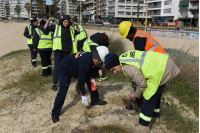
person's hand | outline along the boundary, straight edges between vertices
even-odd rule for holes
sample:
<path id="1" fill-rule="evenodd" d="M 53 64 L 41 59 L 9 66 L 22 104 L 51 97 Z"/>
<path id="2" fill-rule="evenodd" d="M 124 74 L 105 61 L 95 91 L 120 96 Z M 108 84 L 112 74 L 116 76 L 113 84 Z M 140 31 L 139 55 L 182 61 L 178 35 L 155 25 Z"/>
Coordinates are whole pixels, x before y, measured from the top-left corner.
<path id="1" fill-rule="evenodd" d="M 133 92 L 131 95 L 130 93 L 129 100 L 135 100 L 136 98 L 136 97 Z"/>
<path id="2" fill-rule="evenodd" d="M 33 36 L 31 35 L 32 40 L 33 38 Z"/>
<path id="3" fill-rule="evenodd" d="M 82 103 L 85 107 L 89 106 L 88 100 L 86 96 L 85 95 L 80 97 L 82 97 Z"/>
<path id="4" fill-rule="evenodd" d="M 101 78 L 102 74 L 102 69 L 99 69 L 99 75 Z"/>
<path id="5" fill-rule="evenodd" d="M 51 21 L 47 20 L 44 26 L 44 29 L 46 29 L 49 24 L 49 22 Z"/>
<path id="6" fill-rule="evenodd" d="M 96 84 L 94 79 L 92 79 L 90 80 L 91 84 L 91 90 L 94 91 L 96 90 Z"/>
<path id="7" fill-rule="evenodd" d="M 36 49 L 34 49 L 34 52 L 36 52 Z"/>

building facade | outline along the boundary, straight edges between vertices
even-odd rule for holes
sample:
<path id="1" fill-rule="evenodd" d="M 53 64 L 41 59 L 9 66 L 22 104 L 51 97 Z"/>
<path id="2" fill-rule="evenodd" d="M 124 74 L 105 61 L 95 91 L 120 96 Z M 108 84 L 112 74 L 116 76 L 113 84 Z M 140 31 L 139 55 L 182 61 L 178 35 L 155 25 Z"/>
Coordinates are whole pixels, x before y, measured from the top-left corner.
<path id="1" fill-rule="evenodd" d="M 37 0 L 31 0 L 31 7 L 32 5 L 31 14 L 31 18 L 45 18 L 46 16 L 46 0 L 43 0 L 44 4 L 44 7 L 42 13 L 40 11 L 37 7 Z"/>

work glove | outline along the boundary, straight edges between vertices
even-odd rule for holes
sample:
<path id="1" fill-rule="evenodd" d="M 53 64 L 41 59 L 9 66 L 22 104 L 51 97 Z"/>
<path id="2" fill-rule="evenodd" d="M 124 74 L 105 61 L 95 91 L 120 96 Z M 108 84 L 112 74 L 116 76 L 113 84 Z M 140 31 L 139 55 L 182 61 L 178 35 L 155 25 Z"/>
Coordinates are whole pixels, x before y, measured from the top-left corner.
<path id="1" fill-rule="evenodd" d="M 90 80 L 91 84 L 91 90 L 94 91 L 96 90 L 96 84 L 94 79 L 92 79 Z"/>
<path id="2" fill-rule="evenodd" d="M 82 104 L 85 106 L 89 106 L 88 100 L 86 96 L 84 95 L 80 97 L 82 97 Z"/>

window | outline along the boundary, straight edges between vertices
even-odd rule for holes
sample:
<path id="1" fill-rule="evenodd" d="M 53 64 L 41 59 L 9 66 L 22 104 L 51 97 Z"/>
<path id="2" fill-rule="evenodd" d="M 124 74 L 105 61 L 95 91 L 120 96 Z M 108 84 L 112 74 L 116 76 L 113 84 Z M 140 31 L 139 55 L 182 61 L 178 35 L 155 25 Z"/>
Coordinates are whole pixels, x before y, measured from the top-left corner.
<path id="1" fill-rule="evenodd" d="M 167 8 L 169 9 L 165 9 L 164 8 L 163 13 L 171 13 L 171 8 Z"/>
<path id="2" fill-rule="evenodd" d="M 124 12 L 118 12 L 118 15 L 124 15 Z"/>
<path id="3" fill-rule="evenodd" d="M 118 9 L 125 9 L 125 7 L 121 6 L 119 6 Z"/>
<path id="4" fill-rule="evenodd" d="M 132 7 L 128 6 L 127 5 L 126 10 L 131 10 L 131 8 Z"/>
<path id="5" fill-rule="evenodd" d="M 130 12 L 126 12 L 126 15 L 131 15 L 131 13 Z"/>
<path id="6" fill-rule="evenodd" d="M 131 4 L 131 1 L 126 1 L 127 4 Z"/>
<path id="7" fill-rule="evenodd" d="M 120 0 L 119 3 L 125 3 L 125 1 Z"/>
<path id="8" fill-rule="evenodd" d="M 164 1 L 164 5 L 171 5 L 172 4 L 172 0 L 168 0 L 170 1 Z"/>

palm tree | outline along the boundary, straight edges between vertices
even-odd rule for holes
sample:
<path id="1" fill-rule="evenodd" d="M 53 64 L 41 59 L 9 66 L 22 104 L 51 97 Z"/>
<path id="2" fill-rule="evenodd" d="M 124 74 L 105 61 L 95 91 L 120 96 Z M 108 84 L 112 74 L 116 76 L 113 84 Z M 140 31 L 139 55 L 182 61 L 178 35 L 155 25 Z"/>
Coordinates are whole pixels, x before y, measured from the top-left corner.
<path id="1" fill-rule="evenodd" d="M 76 0 L 69 0 L 72 2 L 73 6 L 73 22 L 75 20 L 74 13 L 74 7 Z"/>
<path id="2" fill-rule="evenodd" d="M 19 18 L 19 14 L 21 11 L 21 7 L 18 5 L 16 5 L 14 9 L 17 13 L 18 15 L 18 20 Z"/>
<path id="3" fill-rule="evenodd" d="M 30 3 L 25 3 L 24 7 L 28 13 L 28 23 L 29 21 L 29 16 L 31 9 L 32 8 Z"/>
<path id="4" fill-rule="evenodd" d="M 45 5 L 43 1 L 44 0 L 37 0 L 37 8 L 40 10 L 41 16 L 42 19 L 42 14 L 44 7 L 45 9 Z"/>
<path id="5" fill-rule="evenodd" d="M 7 18 L 8 18 L 8 14 L 10 11 L 10 7 L 9 6 L 5 6 L 4 9 L 5 10 L 7 14 Z"/>
<path id="6" fill-rule="evenodd" d="M 54 9 L 55 10 L 54 14 L 55 12 L 55 18 L 57 15 L 56 16 L 57 11 L 61 8 L 57 7 L 57 6 L 60 1 L 61 0 L 52 0 Z"/>
<path id="7" fill-rule="evenodd" d="M 86 11 L 86 7 L 83 3 L 81 6 L 81 11 L 82 13 L 85 9 Z M 79 12 L 79 20 L 80 18 L 80 5 L 78 6 L 77 7 L 75 11 Z M 81 20 L 80 19 L 80 21 L 81 21 Z"/>

